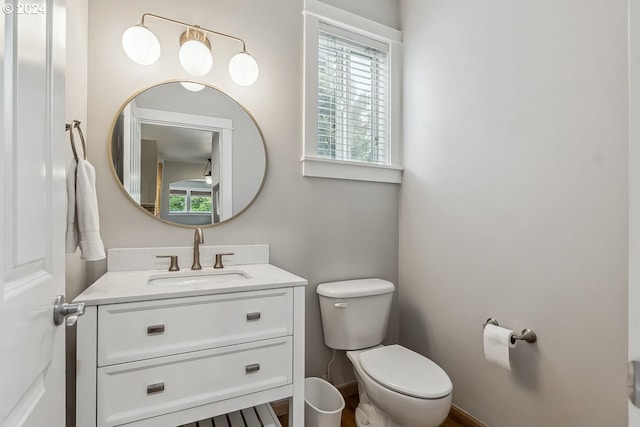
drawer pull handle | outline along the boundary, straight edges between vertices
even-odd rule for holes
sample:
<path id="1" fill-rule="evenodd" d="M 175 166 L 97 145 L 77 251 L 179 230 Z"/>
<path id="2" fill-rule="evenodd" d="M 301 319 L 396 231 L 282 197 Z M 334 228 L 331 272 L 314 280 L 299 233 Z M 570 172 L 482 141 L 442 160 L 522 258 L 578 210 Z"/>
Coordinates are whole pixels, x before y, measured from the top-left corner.
<path id="1" fill-rule="evenodd" d="M 165 327 L 162 323 L 161 325 L 156 325 L 148 326 L 147 330 L 147 334 L 150 335 L 155 334 L 159 334 L 164 333 L 165 329 Z"/>
<path id="2" fill-rule="evenodd" d="M 164 383 L 155 383 L 157 384 L 152 384 L 147 386 L 147 394 L 152 394 L 156 393 L 163 392 L 165 388 Z"/>
<path id="3" fill-rule="evenodd" d="M 259 312 L 250 312 L 252 313 L 247 313 L 246 318 L 248 321 L 257 320 L 261 318 L 261 313 Z"/>
<path id="4" fill-rule="evenodd" d="M 260 368 L 260 364 L 256 363 L 255 364 L 251 364 L 246 366 L 245 369 L 246 373 L 250 373 L 258 371 Z"/>

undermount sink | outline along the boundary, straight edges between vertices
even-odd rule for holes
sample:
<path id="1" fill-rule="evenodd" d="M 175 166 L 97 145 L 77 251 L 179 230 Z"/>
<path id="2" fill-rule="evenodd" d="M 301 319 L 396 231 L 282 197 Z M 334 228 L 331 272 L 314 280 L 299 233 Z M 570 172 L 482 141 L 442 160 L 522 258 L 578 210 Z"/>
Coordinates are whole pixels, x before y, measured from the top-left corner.
<path id="1" fill-rule="evenodd" d="M 212 286 L 220 284 L 230 284 L 252 278 L 248 274 L 240 270 L 228 270 L 226 271 L 203 271 L 177 272 L 158 274 L 150 276 L 147 282 L 147 286 Z"/>

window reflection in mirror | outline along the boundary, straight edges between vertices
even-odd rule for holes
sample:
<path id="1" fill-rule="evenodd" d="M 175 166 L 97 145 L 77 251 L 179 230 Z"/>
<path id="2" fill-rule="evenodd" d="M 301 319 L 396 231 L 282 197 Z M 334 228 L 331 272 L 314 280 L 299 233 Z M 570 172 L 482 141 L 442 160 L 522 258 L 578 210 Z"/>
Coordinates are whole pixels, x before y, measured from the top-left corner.
<path id="1" fill-rule="evenodd" d="M 246 209 L 253 201 L 261 188 L 266 169 L 266 154 L 261 132 L 253 119 L 243 107 L 219 90 L 209 87 L 200 92 L 190 92 L 177 82 L 158 85 L 141 92 L 125 103 L 114 122 L 110 143 L 114 175 L 130 199 L 150 214 L 161 220 L 186 226 L 200 226 L 219 223 L 231 218 Z"/>

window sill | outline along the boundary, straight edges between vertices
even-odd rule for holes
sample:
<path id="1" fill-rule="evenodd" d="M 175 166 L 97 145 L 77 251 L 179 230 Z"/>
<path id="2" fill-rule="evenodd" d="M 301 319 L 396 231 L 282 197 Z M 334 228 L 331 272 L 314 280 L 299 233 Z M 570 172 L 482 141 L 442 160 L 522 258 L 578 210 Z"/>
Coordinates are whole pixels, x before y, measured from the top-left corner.
<path id="1" fill-rule="evenodd" d="M 384 165 L 378 165 L 355 162 L 342 161 L 313 157 L 302 157 L 302 176 L 366 181 L 401 184 L 402 178 L 403 169 L 401 167 Z"/>

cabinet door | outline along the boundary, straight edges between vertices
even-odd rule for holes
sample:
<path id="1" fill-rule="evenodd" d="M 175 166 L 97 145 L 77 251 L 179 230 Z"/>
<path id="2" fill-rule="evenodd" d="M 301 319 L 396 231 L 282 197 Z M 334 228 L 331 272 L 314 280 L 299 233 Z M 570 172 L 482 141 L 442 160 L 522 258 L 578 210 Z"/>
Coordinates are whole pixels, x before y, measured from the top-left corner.
<path id="1" fill-rule="evenodd" d="M 291 289 L 274 289 L 272 290 L 234 293 L 133 303 L 128 303 L 100 306 L 98 325 L 99 331 L 98 360 L 99 366 L 103 366 L 199 350 L 288 335 L 292 334 L 293 295 Z"/>
<path id="2" fill-rule="evenodd" d="M 292 337 L 285 337 L 165 357 L 98 368 L 98 425 L 113 426 L 182 410 L 286 385 L 292 383 Z"/>

